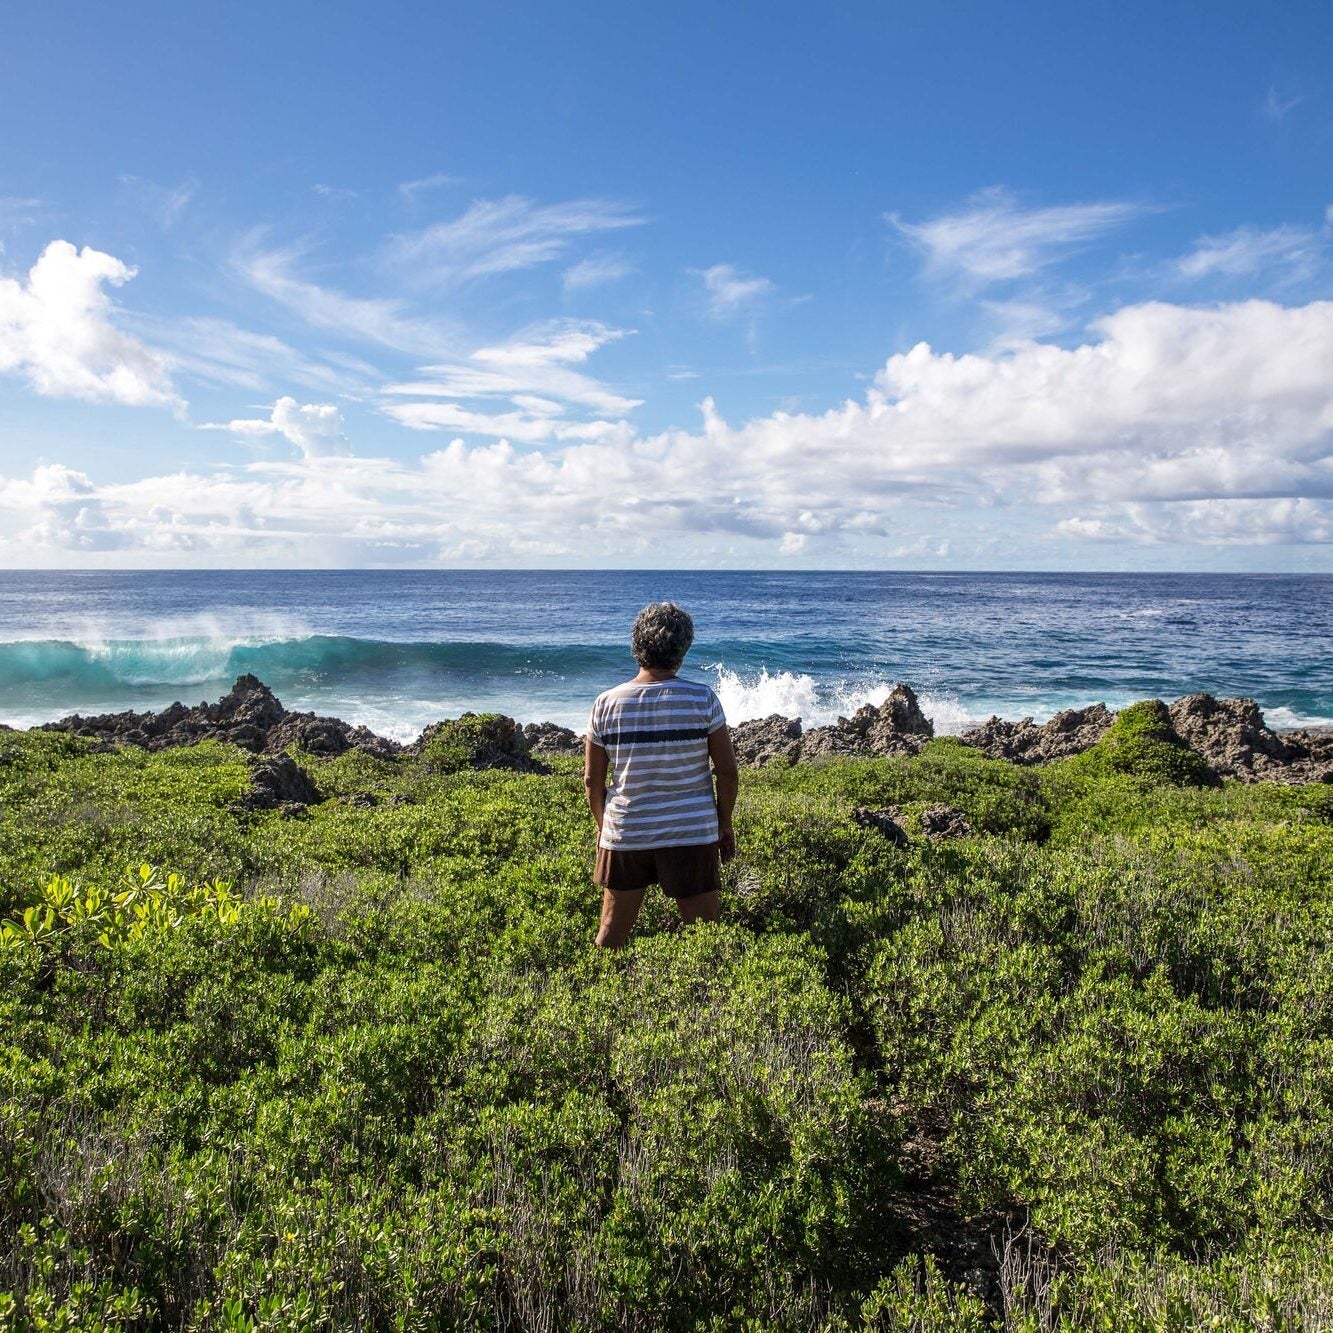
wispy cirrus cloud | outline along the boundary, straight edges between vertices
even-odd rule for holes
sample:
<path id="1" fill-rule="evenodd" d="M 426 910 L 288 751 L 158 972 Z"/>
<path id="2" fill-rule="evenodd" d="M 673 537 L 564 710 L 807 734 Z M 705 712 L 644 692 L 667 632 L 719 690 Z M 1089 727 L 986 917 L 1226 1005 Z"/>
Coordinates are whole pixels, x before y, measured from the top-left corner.
<path id="1" fill-rule="evenodd" d="M 262 232 L 252 232 L 231 256 L 231 267 L 247 285 L 281 305 L 311 326 L 335 334 L 347 341 L 369 342 L 412 355 L 437 355 L 451 350 L 458 340 L 457 329 L 408 314 L 406 302 L 394 297 L 355 297 L 311 281 L 296 270 L 306 251 L 300 248 L 264 249 Z"/>
<path id="2" fill-rule="evenodd" d="M 583 260 L 566 269 L 561 277 L 566 292 L 579 291 L 619 281 L 635 271 L 635 264 L 620 255 L 600 255 Z"/>
<path id="3" fill-rule="evenodd" d="M 975 288 L 1032 277 L 1078 249 L 1156 210 L 1152 206 L 1132 201 L 1106 201 L 1026 208 L 1004 187 L 992 187 L 973 195 L 961 209 L 919 222 L 909 222 L 894 212 L 885 216 L 896 232 L 921 253 L 930 273 Z"/>
<path id="4" fill-rule="evenodd" d="M 719 263 L 702 270 L 690 270 L 702 283 L 707 312 L 713 319 L 726 320 L 754 314 L 778 293 L 777 285 L 769 278 L 747 273 L 728 263 Z"/>
<path id="5" fill-rule="evenodd" d="M 1329 236 L 1309 227 L 1286 225 L 1267 229 L 1243 226 L 1226 233 L 1201 237 L 1191 252 L 1175 262 L 1180 276 L 1191 279 L 1250 277 L 1264 270 L 1281 270 L 1288 279 L 1295 280 L 1311 277 L 1324 261 L 1328 250 Z"/>
<path id="6" fill-rule="evenodd" d="M 199 187 L 198 181 L 190 177 L 174 185 L 166 186 L 139 176 L 126 174 L 119 177 L 119 181 L 137 200 L 140 206 L 149 213 L 163 230 L 171 230 L 197 195 Z"/>
<path id="7" fill-rule="evenodd" d="M 632 206 L 612 200 L 585 199 L 542 205 L 515 194 L 498 199 L 474 201 L 460 217 L 390 239 L 384 255 L 391 265 L 409 272 L 414 281 L 426 280 L 439 285 L 457 284 L 531 268 L 563 258 L 576 238 L 642 225 L 645 220 Z"/>
<path id="8" fill-rule="evenodd" d="M 1259 106 L 1259 114 L 1265 119 L 1275 124 L 1281 123 L 1293 111 L 1306 100 L 1304 96 L 1281 89 L 1271 84 Z"/>
<path id="9" fill-rule="evenodd" d="M 628 332 L 593 321 L 564 321 L 529 328 L 506 342 L 479 347 L 468 356 L 453 362 L 424 366 L 421 380 L 387 385 L 385 392 L 396 397 L 465 400 L 508 398 L 530 413 L 533 409 L 532 396 L 539 400 L 539 414 L 554 405 L 562 411 L 567 407 L 589 409 L 600 414 L 622 417 L 640 405 L 641 400 L 625 396 L 577 368 L 602 347 L 626 336 Z M 385 409 L 395 420 L 420 422 L 426 418 L 409 404 L 395 403 Z"/>
<path id="10" fill-rule="evenodd" d="M 420 178 L 400 183 L 397 187 L 398 195 L 407 203 L 415 203 L 424 195 L 437 189 L 462 183 L 462 178 L 448 173 L 436 172 Z"/>

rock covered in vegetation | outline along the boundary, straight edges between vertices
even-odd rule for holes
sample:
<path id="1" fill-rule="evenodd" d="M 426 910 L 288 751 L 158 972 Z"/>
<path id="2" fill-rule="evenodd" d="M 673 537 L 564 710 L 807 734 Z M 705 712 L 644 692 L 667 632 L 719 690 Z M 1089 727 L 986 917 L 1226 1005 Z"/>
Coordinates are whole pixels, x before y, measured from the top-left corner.
<path id="1" fill-rule="evenodd" d="M 379 736 L 363 726 L 353 726 L 339 719 L 287 711 L 271 690 L 253 674 L 240 675 L 229 692 L 214 704 L 203 702 L 192 708 L 178 702 L 159 712 L 123 712 L 85 718 L 77 714 L 44 725 L 42 729 L 70 733 L 108 743 L 134 744 L 153 751 L 213 739 L 234 744 L 253 753 L 279 753 L 292 743 L 323 757 L 333 757 L 355 748 L 380 758 L 389 758 L 403 749 L 396 742 Z"/>
<path id="2" fill-rule="evenodd" d="M 428 772 L 445 773 L 468 769 L 503 769 L 533 773 L 548 773 L 550 768 L 531 755 L 529 741 L 524 730 L 513 718 L 500 714 L 476 714 L 468 712 L 456 719 L 430 724 L 407 751 L 418 758 Z"/>
<path id="3" fill-rule="evenodd" d="M 528 744 L 530 752 L 540 754 L 566 754 L 583 753 L 583 742 L 580 736 L 572 730 L 551 722 L 535 722 L 524 725 L 523 732 Z"/>
<path id="4" fill-rule="evenodd" d="M 730 729 L 733 745 L 739 763 L 746 765 L 762 765 L 772 762 L 790 765 L 800 758 L 802 743 L 802 725 L 800 719 L 789 719 L 777 713 L 766 718 L 745 721 Z"/>
<path id="5" fill-rule="evenodd" d="M 1044 724 L 1037 725 L 1029 715 L 1018 722 L 1007 721 L 996 716 L 959 736 L 962 743 L 980 750 L 991 758 L 1002 759 L 1021 764 L 1042 764 L 1084 752 L 1096 744 L 1110 727 L 1115 715 L 1100 702 L 1084 708 L 1065 710 L 1056 714 Z"/>
<path id="6" fill-rule="evenodd" d="M 310 805 L 319 803 L 323 798 L 310 775 L 288 755 L 282 754 L 261 760 L 252 767 L 250 775 L 251 788 L 232 804 L 235 810 L 260 810 L 281 809 L 287 816 L 300 817 Z"/>

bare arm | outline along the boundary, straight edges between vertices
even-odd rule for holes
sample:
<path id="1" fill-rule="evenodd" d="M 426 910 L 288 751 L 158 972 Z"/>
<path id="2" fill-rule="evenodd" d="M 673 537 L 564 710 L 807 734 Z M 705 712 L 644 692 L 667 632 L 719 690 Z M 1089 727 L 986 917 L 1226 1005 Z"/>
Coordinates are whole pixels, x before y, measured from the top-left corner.
<path id="1" fill-rule="evenodd" d="M 738 791 L 738 769 L 729 728 L 724 725 L 708 735 L 708 749 L 716 781 L 716 796 L 719 830 L 719 848 L 723 862 L 735 856 L 735 839 L 733 825 L 733 814 Z"/>
<path id="2" fill-rule="evenodd" d="M 585 739 L 585 764 L 584 781 L 587 800 L 600 835 L 606 800 L 606 782 L 609 766 L 609 757 L 605 748 L 597 744 L 588 735 Z"/>

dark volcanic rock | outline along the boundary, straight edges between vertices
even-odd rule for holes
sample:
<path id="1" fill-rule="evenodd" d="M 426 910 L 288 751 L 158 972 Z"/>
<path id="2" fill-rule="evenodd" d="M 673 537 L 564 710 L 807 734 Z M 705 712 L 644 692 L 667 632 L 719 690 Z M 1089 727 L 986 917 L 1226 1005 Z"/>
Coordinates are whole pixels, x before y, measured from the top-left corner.
<path id="1" fill-rule="evenodd" d="M 971 825 L 963 813 L 945 804 L 940 804 L 919 812 L 918 820 L 923 833 L 933 841 L 966 837 L 972 833 Z"/>
<path id="2" fill-rule="evenodd" d="M 743 722 L 731 728 L 731 737 L 738 762 L 747 765 L 761 765 L 772 762 L 790 765 L 800 757 L 802 745 L 802 725 L 800 719 L 790 719 L 774 713 L 766 718 Z"/>
<path id="3" fill-rule="evenodd" d="M 858 825 L 874 830 L 890 840 L 895 846 L 906 846 L 909 840 L 906 832 L 899 821 L 902 817 L 901 812 L 895 805 L 878 809 L 866 807 L 857 807 L 852 811 L 851 818 Z"/>
<path id="4" fill-rule="evenodd" d="M 981 750 L 990 757 L 1022 764 L 1042 764 L 1081 753 L 1096 744 L 1112 723 L 1115 715 L 1099 702 L 1086 708 L 1065 710 L 1038 727 L 1029 716 L 1016 723 L 993 716 L 984 724 L 959 736 L 962 743 Z"/>
<path id="5" fill-rule="evenodd" d="M 383 759 L 401 751 L 397 743 L 337 719 L 286 711 L 272 691 L 252 674 L 239 677 L 230 691 L 214 705 L 204 702 L 192 709 L 178 702 L 157 713 L 126 712 L 86 718 L 76 715 L 42 726 L 46 730 L 66 732 L 107 743 L 134 744 L 152 750 L 195 744 L 210 738 L 231 743 L 255 753 L 278 753 L 295 742 L 313 754 L 332 757 L 355 747 Z"/>
<path id="6" fill-rule="evenodd" d="M 536 722 L 524 725 L 523 733 L 531 753 L 560 754 L 583 753 L 583 740 L 572 730 L 550 722 Z"/>
<path id="7" fill-rule="evenodd" d="M 310 775 L 286 754 L 260 760 L 251 768 L 251 789 L 233 803 L 233 810 L 257 810 L 282 809 L 285 814 L 300 816 L 292 807 L 301 810 L 323 799 Z"/>
<path id="8" fill-rule="evenodd" d="M 811 729 L 802 737 L 800 757 L 806 760 L 823 755 L 896 755 L 917 753 L 934 734 L 933 724 L 922 712 L 914 692 L 906 684 L 898 684 L 882 705 L 864 705 L 849 719 L 840 717 L 834 725 Z"/>

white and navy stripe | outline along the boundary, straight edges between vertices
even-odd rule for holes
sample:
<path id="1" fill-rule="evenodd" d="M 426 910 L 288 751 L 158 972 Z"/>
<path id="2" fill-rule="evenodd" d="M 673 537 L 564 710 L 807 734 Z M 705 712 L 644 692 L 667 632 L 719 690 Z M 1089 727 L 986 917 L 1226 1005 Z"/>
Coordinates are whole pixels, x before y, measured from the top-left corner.
<path id="1" fill-rule="evenodd" d="M 620 685 L 599 695 L 593 706 L 588 727 L 589 738 L 608 751 L 610 774 L 600 846 L 612 850 L 637 850 L 655 847 L 697 845 L 718 840 L 717 812 L 708 751 L 708 736 L 727 723 L 717 695 L 706 684 L 674 678 L 667 681 Z"/>

